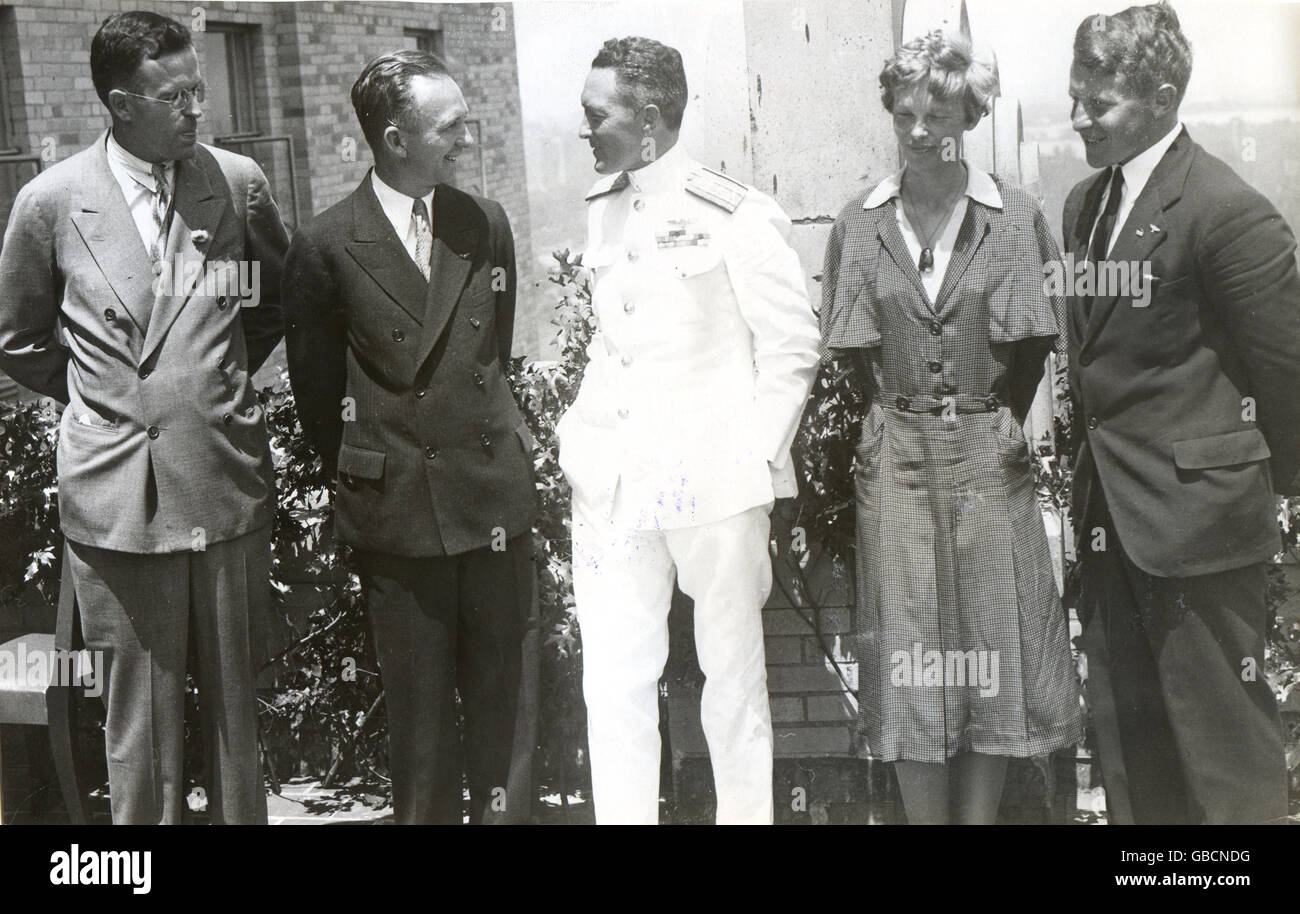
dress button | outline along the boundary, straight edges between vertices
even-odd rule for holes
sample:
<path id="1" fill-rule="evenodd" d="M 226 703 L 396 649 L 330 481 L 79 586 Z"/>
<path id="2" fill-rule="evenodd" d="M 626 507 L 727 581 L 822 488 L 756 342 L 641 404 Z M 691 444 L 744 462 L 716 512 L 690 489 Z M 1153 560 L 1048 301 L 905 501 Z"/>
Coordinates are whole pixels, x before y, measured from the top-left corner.
<path id="1" fill-rule="evenodd" d="M 942 325 L 936 321 L 931 321 L 929 325 L 929 329 L 932 335 L 938 336 L 942 334 Z"/>
<path id="2" fill-rule="evenodd" d="M 150 425 L 147 430 L 147 434 L 150 439 L 156 439 L 160 436 L 160 431 L 157 426 Z"/>
<path id="3" fill-rule="evenodd" d="M 434 446 L 426 446 L 424 453 L 426 458 L 431 460 L 437 458 L 438 451 Z"/>
<path id="4" fill-rule="evenodd" d="M 116 321 L 117 315 L 114 309 L 108 307 L 104 312 L 105 320 L 111 323 Z"/>
<path id="5" fill-rule="evenodd" d="M 397 328 L 392 331 L 392 339 L 397 342 L 400 342 L 404 340 L 405 336 L 404 332 L 399 328 Z"/>
<path id="6" fill-rule="evenodd" d="M 628 418 L 630 412 L 625 408 L 620 408 L 618 411 L 619 418 L 624 419 Z"/>
<path id="7" fill-rule="evenodd" d="M 645 206 L 645 200 L 642 198 L 638 198 L 633 201 L 633 209 L 639 212 L 643 210 Z"/>
<path id="8" fill-rule="evenodd" d="M 478 329 L 481 324 L 480 320 L 476 317 L 472 317 L 468 320 L 473 328 Z"/>
<path id="9" fill-rule="evenodd" d="M 908 398 L 904 396 L 897 397 L 895 402 L 898 409 L 903 410 L 907 410 L 910 404 L 910 402 Z"/>
<path id="10" fill-rule="evenodd" d="M 635 309 L 635 304 L 629 301 L 624 303 L 623 309 L 625 313 L 630 315 L 634 313 Z"/>
<path id="11" fill-rule="evenodd" d="M 1087 427 L 1091 430 L 1095 430 L 1100 424 L 1098 419 L 1094 416 L 1089 416 L 1087 422 Z"/>
<path id="12" fill-rule="evenodd" d="M 222 416 L 222 420 L 223 424 L 228 425 L 233 421 L 232 414 L 227 413 Z"/>
<path id="13" fill-rule="evenodd" d="M 422 388 L 417 390 L 415 394 L 416 398 L 424 398 L 427 393 L 427 389 Z"/>
<path id="14" fill-rule="evenodd" d="M 999 406 L 999 402 L 996 396 L 991 395 L 985 399 L 985 405 L 987 410 L 991 412 L 996 410 Z"/>
<path id="15" fill-rule="evenodd" d="M 482 433 L 480 440 L 483 446 L 483 447 L 487 448 L 491 446 L 491 441 L 490 436 L 486 433 Z"/>
<path id="16" fill-rule="evenodd" d="M 146 379 L 152 374 L 152 369 L 143 366 L 138 369 L 138 377 L 142 380 Z"/>
<path id="17" fill-rule="evenodd" d="M 634 250 L 629 250 L 627 253 L 627 261 L 634 263 L 639 259 L 639 255 L 638 251 Z"/>
<path id="18" fill-rule="evenodd" d="M 937 361 L 930 361 L 928 364 L 929 371 L 933 373 L 940 373 L 943 369 L 942 363 Z"/>

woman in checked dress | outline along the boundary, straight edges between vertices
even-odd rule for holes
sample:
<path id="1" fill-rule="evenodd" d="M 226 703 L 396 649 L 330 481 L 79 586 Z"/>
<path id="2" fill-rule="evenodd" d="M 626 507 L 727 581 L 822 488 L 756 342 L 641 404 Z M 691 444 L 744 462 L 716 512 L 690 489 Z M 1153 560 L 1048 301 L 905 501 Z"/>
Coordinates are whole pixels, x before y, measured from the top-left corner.
<path id="1" fill-rule="evenodd" d="M 961 135 L 979 122 L 996 90 L 996 73 L 960 38 L 935 32 L 902 46 L 881 73 L 882 101 L 892 115 L 904 168 L 849 202 L 834 227 L 826 255 L 820 329 L 828 351 L 851 362 L 869 403 L 855 460 L 858 584 L 859 730 L 874 757 L 894 762 L 910 823 L 992 823 L 996 817 L 1008 758 L 1044 755 L 1082 739 L 1080 713 L 1066 620 L 1057 592 L 1022 426 L 1052 347 L 1064 350 L 1064 302 L 1046 294 L 1043 269 L 1060 254 L 1037 204 L 1021 189 L 982 172 L 960 159 Z"/>

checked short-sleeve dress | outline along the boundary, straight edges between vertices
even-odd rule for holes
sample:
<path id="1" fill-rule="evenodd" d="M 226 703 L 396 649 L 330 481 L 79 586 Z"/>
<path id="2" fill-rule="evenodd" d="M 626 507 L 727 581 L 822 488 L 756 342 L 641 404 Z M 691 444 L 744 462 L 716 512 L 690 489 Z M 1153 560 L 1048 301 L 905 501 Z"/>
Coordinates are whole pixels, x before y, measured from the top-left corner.
<path id="1" fill-rule="evenodd" d="M 868 209 L 869 193 L 852 200 L 836 222 L 827 252 L 821 320 L 824 346 L 835 356 L 852 358 L 870 399 L 855 460 L 858 593 L 856 643 L 859 666 L 859 734 L 873 758 L 940 763 L 967 751 L 1026 758 L 1075 744 L 1082 736 L 1078 693 L 1065 615 L 1060 604 L 1022 423 L 1053 342 L 1063 351 L 1063 301 L 1045 294 L 1043 266 L 1060 255 L 1035 201 L 1018 188 L 976 172 L 998 190 L 1001 208 L 969 197 L 937 298 L 932 304 L 898 224 L 895 197 Z"/>

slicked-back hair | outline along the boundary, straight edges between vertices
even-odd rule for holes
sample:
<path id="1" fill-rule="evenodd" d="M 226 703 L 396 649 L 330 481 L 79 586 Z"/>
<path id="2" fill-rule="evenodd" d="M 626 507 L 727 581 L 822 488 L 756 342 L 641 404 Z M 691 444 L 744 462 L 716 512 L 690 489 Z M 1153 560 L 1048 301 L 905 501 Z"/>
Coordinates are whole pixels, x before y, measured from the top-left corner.
<path id="1" fill-rule="evenodd" d="M 364 136 L 372 151 L 381 147 L 383 134 L 389 123 L 400 124 L 408 110 L 410 102 L 410 84 L 413 77 L 424 76 L 452 78 L 445 63 L 434 54 L 422 50 L 404 49 L 381 55 L 368 63 L 351 89 L 351 100 Z"/>
<path id="2" fill-rule="evenodd" d="M 687 102 L 687 83 L 681 56 L 677 50 L 654 40 L 641 37 L 627 37 L 607 40 L 592 61 L 592 69 L 610 69 L 615 72 L 617 84 L 627 102 L 638 110 L 652 104 L 658 107 L 667 126 L 673 130 L 679 129 Z"/>
<path id="3" fill-rule="evenodd" d="M 1131 7 L 1112 15 L 1096 15 L 1085 18 L 1077 28 L 1073 48 L 1074 62 L 1083 68 L 1121 76 L 1120 90 L 1130 98 L 1148 98 L 1163 84 L 1168 83 L 1176 89 L 1178 103 L 1182 101 L 1192 70 L 1192 52 L 1190 44 L 1181 30 L 1177 14 L 1166 1 L 1155 4 Z"/>
<path id="4" fill-rule="evenodd" d="M 997 71 L 992 61 L 978 57 L 966 37 L 941 30 L 934 30 L 904 43 L 885 64 L 879 76 L 882 104 L 892 115 L 897 95 L 915 86 L 924 86 L 932 99 L 941 102 L 961 101 L 968 123 L 975 123 L 987 112 L 999 85 Z"/>
<path id="5" fill-rule="evenodd" d="M 102 23 L 91 42 L 90 61 L 92 82 L 101 102 L 108 108 L 110 91 L 114 89 L 133 91 L 138 70 L 142 62 L 192 48 L 191 36 L 186 28 L 173 19 L 149 11 L 130 11 L 109 16 Z"/>

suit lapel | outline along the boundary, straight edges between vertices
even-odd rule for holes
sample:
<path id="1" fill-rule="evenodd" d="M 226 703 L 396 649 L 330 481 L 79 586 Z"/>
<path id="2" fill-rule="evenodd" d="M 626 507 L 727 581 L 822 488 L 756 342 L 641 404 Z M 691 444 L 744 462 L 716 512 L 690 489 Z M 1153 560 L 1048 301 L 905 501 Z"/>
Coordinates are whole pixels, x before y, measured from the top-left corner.
<path id="1" fill-rule="evenodd" d="M 152 265 L 120 187 L 108 166 L 104 145 L 107 134 L 102 134 L 98 142 L 95 155 L 88 159 L 80 189 L 82 211 L 72 214 L 72 221 L 94 260 L 143 337 L 149 322 L 154 297 Z"/>
<path id="2" fill-rule="evenodd" d="M 958 232 L 951 258 L 937 296 L 934 309 L 937 314 L 941 312 L 953 290 L 960 281 L 987 233 L 988 227 L 988 210 L 982 205 L 968 199 L 966 215 Z"/>
<path id="3" fill-rule="evenodd" d="M 200 158 L 205 153 L 200 149 L 195 158 L 176 162 L 173 213 L 163 260 L 164 270 L 154 303 L 141 356 L 142 363 L 151 356 L 194 293 L 195 288 L 207 268 L 207 252 L 214 246 L 216 232 L 226 205 L 224 200 L 214 193 L 209 176 L 200 163 Z M 207 235 L 201 247 L 195 242 L 195 235 L 200 232 Z"/>
<path id="4" fill-rule="evenodd" d="M 1146 263 L 1152 254 L 1169 236 L 1165 211 L 1180 198 L 1192 157 L 1193 144 L 1185 129 L 1166 152 L 1156 167 L 1121 229 L 1107 258 L 1111 262 L 1138 263 L 1138 271 L 1147 271 Z M 1081 348 L 1086 348 L 1094 341 L 1114 310 L 1120 295 L 1095 296 L 1088 316 Z M 1084 230 L 1082 244 L 1087 248 L 1087 234 Z M 1136 277 L 1130 277 L 1130 285 Z"/>
<path id="5" fill-rule="evenodd" d="M 364 271 L 404 310 L 419 324 L 423 321 L 429 285 L 411 258 L 380 205 L 368 175 L 353 195 L 354 237 L 346 246 L 347 251 Z"/>
<path id="6" fill-rule="evenodd" d="M 421 364 L 430 354 L 459 300 L 472 266 L 480 232 L 470 219 L 465 197 L 446 185 L 440 185 L 434 195 L 433 240 L 431 273 L 424 317 L 416 353 L 416 365 Z"/>

